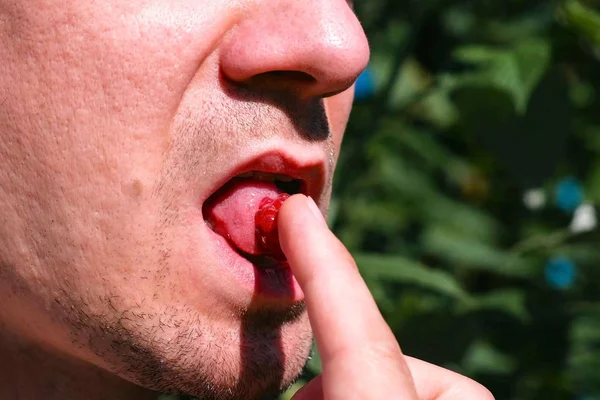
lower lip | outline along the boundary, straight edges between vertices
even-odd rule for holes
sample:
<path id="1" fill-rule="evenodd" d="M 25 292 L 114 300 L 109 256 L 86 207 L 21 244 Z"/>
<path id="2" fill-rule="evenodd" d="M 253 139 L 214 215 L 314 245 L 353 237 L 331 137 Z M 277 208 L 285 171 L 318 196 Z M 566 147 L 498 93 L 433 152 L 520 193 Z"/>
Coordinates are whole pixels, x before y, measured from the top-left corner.
<path id="1" fill-rule="evenodd" d="M 280 266 L 276 268 L 266 268 L 258 266 L 254 264 L 239 254 L 230 244 L 225 238 L 219 235 L 206 226 L 210 238 L 213 243 L 217 253 L 223 261 L 224 267 L 231 272 L 238 281 L 242 288 L 249 292 L 252 298 L 251 303 L 251 307 L 276 304 L 282 306 L 299 302 L 304 300 L 304 294 L 290 268 L 286 266 Z"/>

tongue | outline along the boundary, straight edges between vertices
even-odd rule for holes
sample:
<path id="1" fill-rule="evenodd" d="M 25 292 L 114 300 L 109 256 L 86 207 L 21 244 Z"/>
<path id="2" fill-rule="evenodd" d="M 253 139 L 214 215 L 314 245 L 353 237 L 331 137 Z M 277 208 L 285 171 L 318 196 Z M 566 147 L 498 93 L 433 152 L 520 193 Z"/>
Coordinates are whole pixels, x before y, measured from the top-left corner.
<path id="1" fill-rule="evenodd" d="M 251 255 L 259 255 L 260 251 L 256 241 L 256 230 L 255 217 L 262 199 L 267 198 L 275 199 L 281 192 L 273 182 L 250 180 L 240 180 L 231 183 L 214 196 L 205 206 L 204 213 L 205 217 L 212 226 L 214 231 L 227 239 L 240 250 Z"/>

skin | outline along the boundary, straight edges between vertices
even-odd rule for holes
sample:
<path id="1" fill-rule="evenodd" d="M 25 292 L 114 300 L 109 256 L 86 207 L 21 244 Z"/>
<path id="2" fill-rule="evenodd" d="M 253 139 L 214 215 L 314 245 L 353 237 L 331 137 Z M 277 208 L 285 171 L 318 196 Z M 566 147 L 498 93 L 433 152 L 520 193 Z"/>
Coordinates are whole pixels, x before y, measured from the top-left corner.
<path id="1" fill-rule="evenodd" d="M 397 393 L 423 393 L 422 398 L 465 399 L 484 390 L 469 380 L 403 356 L 340 243 L 304 259 L 299 256 L 308 243 L 295 242 L 289 232 L 315 231 L 325 240 L 335 241 L 325 226 L 303 224 L 296 219 L 309 209 L 301 195 L 294 197 L 282 223 L 284 249 L 307 296 L 306 311 L 301 303 L 279 308 L 253 302 L 252 294 L 239 290 L 234 281 L 223 279 L 222 256 L 207 244 L 210 231 L 203 223 L 200 205 L 228 169 L 251 154 L 284 147 L 325 159 L 329 180 L 317 202 L 323 211 L 327 209 L 333 170 L 352 103 L 352 84 L 368 62 L 369 52 L 365 35 L 345 0 L 138 0 L 97 2 L 80 0 L 0 0 L 0 199 L 0 294 L 0 397 L 26 399 L 151 399 L 162 391 L 185 393 L 215 400 L 268 398 L 287 386 L 299 374 L 305 362 L 312 338 L 311 321 L 324 356 L 326 372 L 298 396 L 351 399 L 340 391 L 347 378 L 361 375 L 362 390 L 392 383 Z M 357 328 L 356 335 L 329 343 L 324 331 L 341 332 L 317 305 L 319 299 L 328 301 L 341 316 L 353 309 L 340 300 L 355 302 L 360 312 L 347 316 Z M 334 265 L 331 275 L 310 279 L 317 265 Z M 351 348 L 371 337 L 386 350 Z M 389 373 L 379 376 L 362 375 L 374 363 Z M 330 295 L 309 283 L 321 278 Z M 344 366 L 348 358 L 358 363 L 353 371 Z M 317 132 L 326 118 L 329 135 Z M 449 397 L 459 386 L 461 397 Z"/>

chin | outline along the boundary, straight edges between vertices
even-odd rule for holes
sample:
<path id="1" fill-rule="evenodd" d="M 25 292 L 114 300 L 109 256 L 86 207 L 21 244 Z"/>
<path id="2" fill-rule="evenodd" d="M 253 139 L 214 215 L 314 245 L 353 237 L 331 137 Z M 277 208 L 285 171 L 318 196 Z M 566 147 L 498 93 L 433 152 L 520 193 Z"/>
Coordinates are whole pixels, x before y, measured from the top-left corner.
<path id="1" fill-rule="evenodd" d="M 312 334 L 306 312 L 297 310 L 295 318 L 284 318 L 272 319 L 270 313 L 261 315 L 247 314 L 227 322 L 221 317 L 217 323 L 205 321 L 206 316 L 191 319 L 193 323 L 184 324 L 180 321 L 167 329 L 153 329 L 148 327 L 135 329 L 120 327 L 110 332 L 103 328 L 108 334 L 101 343 L 97 342 L 91 349 L 102 359 L 102 364 L 118 376 L 138 385 L 157 392 L 192 396 L 206 400 L 253 400 L 272 399 L 289 387 L 301 373 L 309 355 L 312 341 Z"/>

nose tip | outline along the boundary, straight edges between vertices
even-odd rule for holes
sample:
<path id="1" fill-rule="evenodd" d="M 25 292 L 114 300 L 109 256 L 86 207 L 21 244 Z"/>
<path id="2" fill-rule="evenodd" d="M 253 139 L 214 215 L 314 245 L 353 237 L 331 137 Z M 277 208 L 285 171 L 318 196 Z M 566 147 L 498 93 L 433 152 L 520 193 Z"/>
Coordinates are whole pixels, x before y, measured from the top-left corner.
<path id="1" fill-rule="evenodd" d="M 325 97 L 342 91 L 350 87 L 367 65 L 369 58 L 369 45 L 361 25 L 345 0 L 304 0 L 302 1 L 265 1 L 248 13 L 223 41 L 220 50 L 220 67 L 222 72 L 229 80 L 243 84 L 257 86 L 262 88 L 292 91 L 303 97 Z"/>

